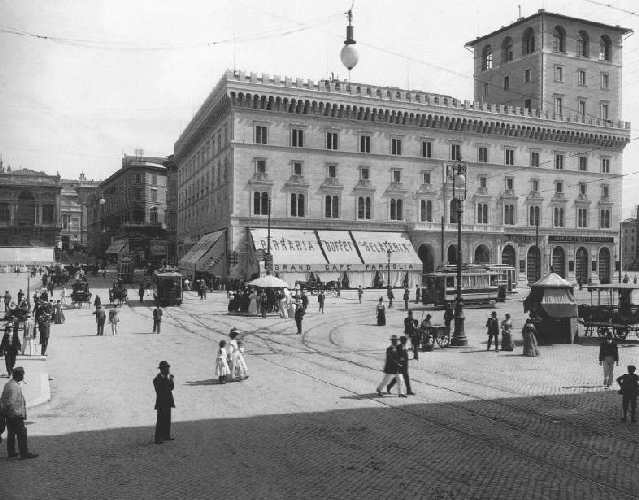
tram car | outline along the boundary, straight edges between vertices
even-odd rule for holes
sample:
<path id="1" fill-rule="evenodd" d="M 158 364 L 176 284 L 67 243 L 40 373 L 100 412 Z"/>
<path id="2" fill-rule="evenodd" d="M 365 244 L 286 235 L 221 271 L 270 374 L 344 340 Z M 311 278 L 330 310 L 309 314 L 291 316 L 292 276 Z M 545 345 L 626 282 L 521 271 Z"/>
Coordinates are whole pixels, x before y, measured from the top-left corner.
<path id="1" fill-rule="evenodd" d="M 500 272 L 484 269 L 463 269 L 461 279 L 462 298 L 465 304 L 486 305 L 494 306 L 496 302 L 505 298 L 505 287 L 500 284 Z M 436 307 L 443 307 L 447 304 L 454 305 L 457 294 L 457 273 L 443 267 L 443 270 L 432 273 L 425 273 L 423 277 L 422 302 L 426 305 L 432 304 Z"/>
<path id="2" fill-rule="evenodd" d="M 172 271 L 160 272 L 156 271 L 153 276 L 154 299 L 160 306 L 177 305 L 181 305 L 183 300 L 183 277 L 181 273 Z"/>

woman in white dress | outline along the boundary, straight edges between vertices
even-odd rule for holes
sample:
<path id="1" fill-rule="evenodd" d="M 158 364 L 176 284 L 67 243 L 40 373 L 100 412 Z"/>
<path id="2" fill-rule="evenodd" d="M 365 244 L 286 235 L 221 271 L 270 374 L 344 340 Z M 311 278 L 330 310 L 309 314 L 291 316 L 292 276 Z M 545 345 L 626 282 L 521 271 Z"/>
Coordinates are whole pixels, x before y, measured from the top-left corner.
<path id="1" fill-rule="evenodd" d="M 253 290 L 250 295 L 249 300 L 248 314 L 252 316 L 256 316 L 258 313 L 258 296 L 256 290 Z"/>
<path id="2" fill-rule="evenodd" d="M 218 382 L 222 384 L 226 383 L 226 380 L 230 372 L 227 360 L 228 354 L 226 348 L 227 344 L 225 340 L 220 340 L 219 347 L 217 352 L 216 361 L 215 374 L 218 378 Z"/>
<path id="3" fill-rule="evenodd" d="M 288 319 L 288 311 L 287 296 L 284 290 L 283 290 L 279 293 L 281 293 L 280 297 L 279 304 L 280 317 L 284 319 Z"/>
<path id="4" fill-rule="evenodd" d="M 231 378 L 241 380 L 248 378 L 247 371 L 247 367 L 242 353 L 243 345 L 241 351 L 238 339 L 239 332 L 236 328 L 232 328 L 229 334 L 230 340 L 228 344 L 229 349 Z"/>

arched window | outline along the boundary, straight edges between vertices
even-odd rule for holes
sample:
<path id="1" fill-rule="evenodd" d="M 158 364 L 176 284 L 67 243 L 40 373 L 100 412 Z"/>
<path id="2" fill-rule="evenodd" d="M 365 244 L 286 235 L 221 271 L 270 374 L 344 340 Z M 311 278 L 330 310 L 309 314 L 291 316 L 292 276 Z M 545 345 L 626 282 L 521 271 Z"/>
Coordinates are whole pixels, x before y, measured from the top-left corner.
<path id="1" fill-rule="evenodd" d="M 492 69 L 493 65 L 493 54 L 492 49 L 490 45 L 486 45 L 488 46 L 485 46 L 482 52 L 482 71 Z"/>
<path id="2" fill-rule="evenodd" d="M 565 30 L 560 26 L 556 26 L 553 31 L 553 52 L 565 52 L 565 43 L 566 37 Z"/>
<path id="3" fill-rule="evenodd" d="M 502 63 L 506 63 L 513 60 L 513 42 L 511 37 L 507 37 L 502 41 L 501 52 L 501 59 Z"/>
<path id="4" fill-rule="evenodd" d="M 589 46 L 590 42 L 588 34 L 584 31 L 580 31 L 578 34 L 577 43 L 577 57 L 589 57 Z"/>
<path id="5" fill-rule="evenodd" d="M 612 44 L 610 38 L 606 35 L 602 35 L 600 41 L 600 51 L 599 58 L 600 60 L 611 61 L 612 59 Z"/>
<path id="6" fill-rule="evenodd" d="M 522 55 L 527 55 L 533 53 L 535 50 L 535 37 L 534 32 L 532 28 L 529 28 L 524 31 L 522 38 Z"/>

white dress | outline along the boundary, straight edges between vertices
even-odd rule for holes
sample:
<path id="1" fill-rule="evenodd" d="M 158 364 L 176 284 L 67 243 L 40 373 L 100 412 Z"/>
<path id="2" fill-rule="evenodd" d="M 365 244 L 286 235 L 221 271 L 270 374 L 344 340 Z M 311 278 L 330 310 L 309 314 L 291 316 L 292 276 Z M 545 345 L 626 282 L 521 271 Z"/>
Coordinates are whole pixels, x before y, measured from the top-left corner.
<path id="1" fill-rule="evenodd" d="M 227 353 L 226 349 L 219 348 L 217 354 L 215 372 L 215 376 L 219 377 L 226 376 L 230 374 L 230 372 L 227 360 Z"/>

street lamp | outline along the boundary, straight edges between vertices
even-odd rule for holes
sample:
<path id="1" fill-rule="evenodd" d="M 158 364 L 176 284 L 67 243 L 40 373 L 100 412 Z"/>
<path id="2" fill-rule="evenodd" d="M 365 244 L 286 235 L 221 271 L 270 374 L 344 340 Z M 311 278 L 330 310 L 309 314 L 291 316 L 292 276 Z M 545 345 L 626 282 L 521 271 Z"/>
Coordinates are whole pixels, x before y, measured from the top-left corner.
<path id="1" fill-rule="evenodd" d="M 267 222 L 267 253 L 265 259 L 265 266 L 267 275 L 272 273 L 272 267 L 271 244 L 271 197 L 269 192 L 268 197 Z"/>
<path id="2" fill-rule="evenodd" d="M 391 286 L 390 275 L 390 263 L 392 251 L 393 250 L 389 249 L 387 251 L 387 287 L 389 287 Z"/>
<path id="3" fill-rule="evenodd" d="M 453 186 L 453 198 L 455 202 L 457 213 L 458 232 L 457 251 L 457 278 L 456 295 L 455 320 L 453 337 L 451 341 L 451 345 L 456 346 L 466 346 L 468 343 L 464 329 L 464 323 L 465 319 L 463 314 L 462 295 L 462 253 L 461 249 L 462 241 L 462 225 L 463 203 L 466 198 L 466 166 L 460 162 L 451 166 L 453 170 L 452 174 Z"/>

